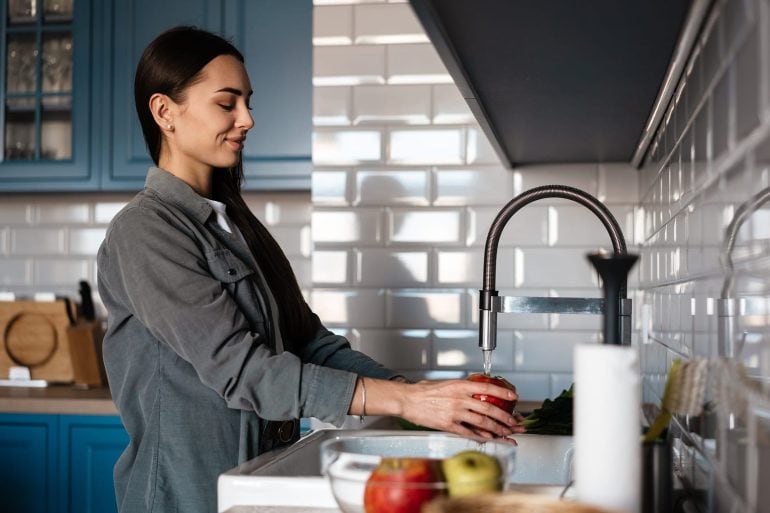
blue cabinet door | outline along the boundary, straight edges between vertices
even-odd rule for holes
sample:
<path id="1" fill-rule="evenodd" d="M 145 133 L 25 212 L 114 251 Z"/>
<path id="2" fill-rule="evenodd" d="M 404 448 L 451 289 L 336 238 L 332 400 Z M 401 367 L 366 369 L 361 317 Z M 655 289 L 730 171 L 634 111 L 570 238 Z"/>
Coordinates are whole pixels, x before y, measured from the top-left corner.
<path id="1" fill-rule="evenodd" d="M 60 490 L 62 501 L 68 513 L 106 513 L 117 512 L 113 478 L 113 468 L 118 458 L 128 444 L 128 436 L 118 417 L 108 416 L 68 416 L 61 416 L 59 429 L 60 445 L 61 475 L 69 477 L 61 480 L 64 489 Z"/>
<path id="2" fill-rule="evenodd" d="M 225 8 L 225 33 L 243 54 L 253 89 L 251 104 L 255 126 L 250 130 L 243 153 L 244 169 L 246 177 L 245 190 L 310 190 L 312 119 L 312 0 L 227 0 Z"/>
<path id="3" fill-rule="evenodd" d="M 5 513 L 58 513 L 57 486 L 57 417 L 52 415 L 0 414 L 0 505 L 0 509 Z"/>
<path id="4" fill-rule="evenodd" d="M 15 23 L 9 2 L 0 2 L 0 118 L 0 191 L 44 192 L 49 191 L 96 190 L 99 185 L 99 171 L 93 166 L 98 150 L 93 144 L 91 63 L 94 56 L 92 7 L 91 0 L 76 0 L 72 16 L 59 19 L 47 16 L 42 0 L 37 1 L 32 17 Z M 29 74 L 24 85 L 17 84 L 21 72 L 14 63 L 13 55 L 30 55 L 33 73 Z M 69 62 L 72 66 L 56 69 L 54 62 Z"/>
<path id="5" fill-rule="evenodd" d="M 222 22 L 222 0 L 165 0 L 161 2 L 154 0 L 113 0 L 111 12 L 105 12 L 106 26 L 113 27 L 111 53 L 104 58 L 112 63 L 111 82 L 112 98 L 110 104 L 105 106 L 105 113 L 110 112 L 112 116 L 109 139 L 105 144 L 110 148 L 102 177 L 104 190 L 125 190 L 138 191 L 143 187 L 147 169 L 152 163 L 146 147 L 136 113 L 133 94 L 133 79 L 137 64 L 144 49 L 150 41 L 164 30 L 179 25 L 192 25 L 216 32 L 221 32 Z"/>

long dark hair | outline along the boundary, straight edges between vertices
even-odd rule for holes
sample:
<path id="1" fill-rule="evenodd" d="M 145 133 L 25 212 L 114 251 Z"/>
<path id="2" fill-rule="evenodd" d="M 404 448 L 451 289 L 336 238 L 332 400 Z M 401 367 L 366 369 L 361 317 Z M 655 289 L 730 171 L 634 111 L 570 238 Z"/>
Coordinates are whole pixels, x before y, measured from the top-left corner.
<path id="1" fill-rule="evenodd" d="M 165 94 L 178 104 L 184 102 L 186 89 L 202 78 L 201 70 L 212 60 L 221 55 L 231 55 L 243 62 L 243 56 L 232 44 L 219 36 L 194 27 L 180 26 L 171 29 L 161 34 L 147 46 L 138 64 L 134 84 L 135 105 L 147 147 L 153 162 L 158 165 L 163 136 L 149 109 L 150 97 L 156 93 Z M 212 198 L 225 204 L 230 217 L 240 230 L 247 242 L 278 304 L 282 335 L 287 349 L 310 340 L 313 336 L 315 327 L 312 314 L 303 297 L 295 276 L 287 258 L 278 244 L 261 222 L 251 212 L 242 197 L 241 188 L 244 178 L 242 160 L 235 167 L 214 170 L 213 177 Z"/>

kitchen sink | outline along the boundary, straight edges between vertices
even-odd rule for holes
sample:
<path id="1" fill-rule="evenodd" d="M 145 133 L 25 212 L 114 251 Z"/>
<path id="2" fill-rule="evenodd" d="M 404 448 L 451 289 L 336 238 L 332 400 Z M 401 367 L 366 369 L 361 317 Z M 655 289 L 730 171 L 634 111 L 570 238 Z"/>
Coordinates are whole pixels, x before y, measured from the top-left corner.
<path id="1" fill-rule="evenodd" d="M 283 506 L 325 508 L 336 509 L 337 506 L 326 478 L 321 474 L 320 457 L 320 445 L 323 441 L 339 437 L 352 436 L 374 436 L 404 434 L 402 430 L 389 430 L 369 429 L 364 430 L 328 429 L 309 433 L 292 446 L 257 457 L 221 475 L 218 481 L 218 512 L 223 512 L 232 507 L 240 505 L 257 506 Z M 573 437 L 524 434 L 515 437 L 519 444 L 516 455 L 515 469 L 511 489 L 558 496 L 571 479 L 574 446 Z M 409 435 L 428 436 L 436 433 L 428 431 L 410 431 Z"/>

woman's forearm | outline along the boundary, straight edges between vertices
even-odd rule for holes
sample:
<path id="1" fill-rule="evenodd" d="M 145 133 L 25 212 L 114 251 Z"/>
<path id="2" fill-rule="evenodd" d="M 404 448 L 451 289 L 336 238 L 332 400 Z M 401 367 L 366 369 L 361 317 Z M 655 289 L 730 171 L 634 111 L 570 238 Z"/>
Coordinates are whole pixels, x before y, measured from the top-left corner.
<path id="1" fill-rule="evenodd" d="M 407 385 L 403 382 L 395 380 L 385 380 L 359 376 L 357 380 L 354 393 L 348 413 L 354 415 L 399 416 L 403 414 L 403 403 L 402 399 L 407 391 Z"/>

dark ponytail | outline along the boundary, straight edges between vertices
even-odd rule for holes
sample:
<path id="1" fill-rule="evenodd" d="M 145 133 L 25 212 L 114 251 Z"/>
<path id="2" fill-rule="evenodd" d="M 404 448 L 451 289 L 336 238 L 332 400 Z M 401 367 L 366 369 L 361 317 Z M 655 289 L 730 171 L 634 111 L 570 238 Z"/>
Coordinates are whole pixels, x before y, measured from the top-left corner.
<path id="1" fill-rule="evenodd" d="M 249 209 L 239 191 L 243 180 L 242 164 L 237 167 L 226 170 L 215 170 L 213 185 L 213 198 L 227 205 L 229 216 L 238 227 L 246 240 L 278 304 L 281 322 L 281 329 L 286 349 L 291 349 L 311 340 L 315 336 L 316 327 L 312 313 L 305 301 L 300 289 L 295 275 L 287 258 L 277 242 L 263 225 Z"/>
<path id="2" fill-rule="evenodd" d="M 149 44 L 139 61 L 134 82 L 135 105 L 147 147 L 153 162 L 158 165 L 163 136 L 149 109 L 149 100 L 153 94 L 160 93 L 168 96 L 176 103 L 184 103 L 186 89 L 202 78 L 201 71 L 210 61 L 221 55 L 231 55 L 243 62 L 243 56 L 231 43 L 212 33 L 193 27 L 180 26 L 164 32 Z M 276 241 L 248 208 L 241 195 L 241 186 L 244 178 L 242 164 L 239 160 L 238 166 L 227 169 L 215 169 L 213 175 L 212 198 L 225 204 L 230 217 L 240 230 L 257 262 L 278 305 L 281 322 L 281 331 L 287 350 L 311 340 L 315 332 L 314 317 L 303 297 L 295 276 L 288 260 Z"/>

